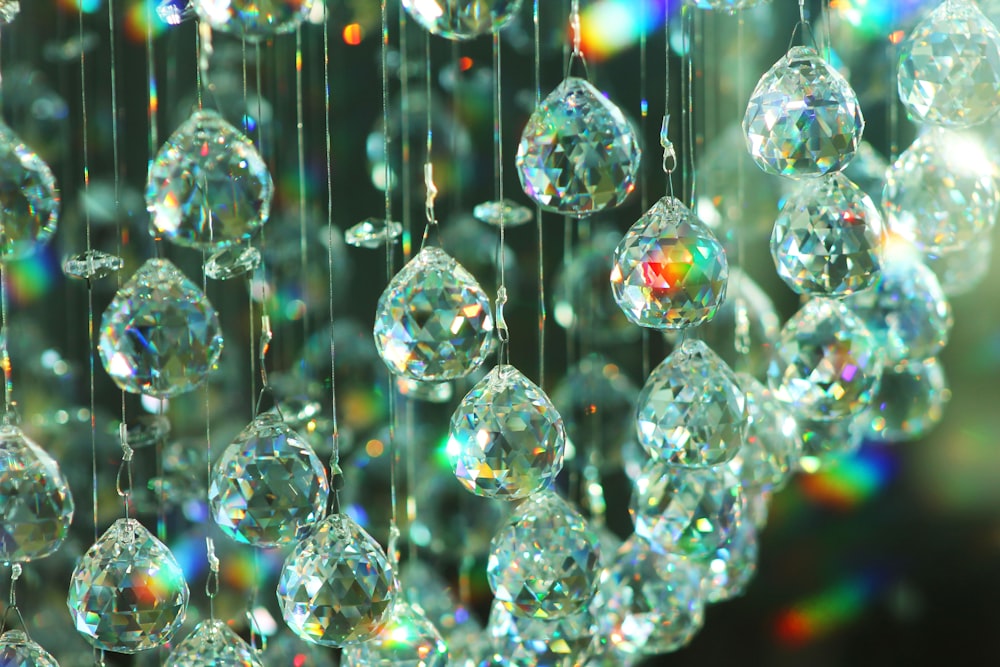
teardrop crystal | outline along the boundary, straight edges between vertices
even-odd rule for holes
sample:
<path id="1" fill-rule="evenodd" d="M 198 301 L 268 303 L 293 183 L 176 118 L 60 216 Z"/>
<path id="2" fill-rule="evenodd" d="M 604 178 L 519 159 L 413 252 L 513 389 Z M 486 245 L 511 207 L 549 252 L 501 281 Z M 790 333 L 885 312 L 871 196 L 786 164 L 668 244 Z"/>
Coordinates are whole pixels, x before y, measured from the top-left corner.
<path id="1" fill-rule="evenodd" d="M 496 599 L 517 616 L 546 619 L 562 618 L 575 613 L 587 605 L 596 588 L 600 566 L 600 548 L 598 538 L 578 512 L 554 492 L 546 490 L 538 493 L 524 501 L 493 539 L 487 567 L 487 577 Z"/>
<path id="2" fill-rule="evenodd" d="M 746 435 L 747 423 L 745 397 L 729 367 L 699 339 L 685 339 L 650 375 L 640 393 L 637 411 L 637 431 L 640 443 L 652 458 L 666 460 L 675 465 L 696 467 L 716 465 L 727 461 L 736 455 Z"/>
<path id="3" fill-rule="evenodd" d="M 0 635 L 0 665 L 7 667 L 59 667 L 55 658 L 27 636 L 25 632 L 18 630 L 9 630 Z"/>
<path id="4" fill-rule="evenodd" d="M 899 96 L 910 116 L 917 122 L 955 128 L 967 127 L 981 123 L 994 116 L 1000 108 L 1000 32 L 975 3 L 968 0 L 946 0 L 927 14 L 899 46 L 899 65 L 897 81 Z"/>
<path id="5" fill-rule="evenodd" d="M 191 633 L 171 651 L 165 663 L 165 667 L 263 667 L 258 652 L 224 623 L 215 619 L 208 619 L 198 624 Z"/>
<path id="6" fill-rule="evenodd" d="M 59 216 L 60 198 L 54 175 L 48 165 L 15 134 L 7 125 L 0 121 L 0 261 L 15 260 L 33 254 L 39 245 L 47 243 L 55 232 Z"/>
<path id="7" fill-rule="evenodd" d="M 201 20 L 205 21 L 214 29 L 242 37 L 252 42 L 264 40 L 279 34 L 291 32 L 308 17 L 313 9 L 314 0 L 192 0 L 194 8 Z"/>
<path id="8" fill-rule="evenodd" d="M 575 613 L 559 619 L 544 619 L 516 616 L 499 601 L 494 601 L 486 628 L 490 639 L 491 667 L 580 667 L 584 662 L 596 632 L 596 624 L 593 614 L 586 607 Z"/>
<path id="9" fill-rule="evenodd" d="M 189 392 L 201 385 L 215 368 L 222 350 L 223 341 L 217 313 L 202 291 L 166 259 L 150 259 L 119 290 L 102 316 L 100 340 L 98 348 L 104 368 L 118 386 L 128 392 L 166 398 Z"/>
<path id="10" fill-rule="evenodd" d="M 58 550 L 67 536 L 74 512 L 74 504 L 70 488 L 63 476 L 56 461 L 15 426 L 3 424 L 0 428 L 0 562 L 25 562 L 46 557 Z"/>
<path id="11" fill-rule="evenodd" d="M 118 519 L 78 562 L 71 579 L 68 604 L 76 628 L 95 648 L 129 654 L 161 646 L 170 641 L 183 622 L 189 598 L 189 591 L 182 569 L 170 551 L 135 519 Z"/>
<path id="12" fill-rule="evenodd" d="M 199 109 L 171 135 L 157 153 L 150 166 L 145 196 L 150 218 L 150 231 L 155 236 L 161 236 L 178 245 L 211 250 L 247 241 L 268 220 L 274 187 L 267 165 L 250 140 L 215 111 Z"/>
<path id="13" fill-rule="evenodd" d="M 810 46 L 794 46 L 766 72 L 753 90 L 743 121 L 747 149 L 759 167 L 767 173 L 792 178 L 814 177 L 843 169 L 853 157 L 861 141 L 865 122 L 856 95 L 848 82 Z"/>
<path id="14" fill-rule="evenodd" d="M 562 469 L 565 445 L 565 428 L 561 417 L 545 393 L 512 365 L 501 364 L 489 372 L 463 399 L 453 414 L 446 451 L 456 477 L 470 491 L 481 496 L 511 500 L 525 498 L 549 485 Z"/>
<path id="15" fill-rule="evenodd" d="M 419 607 L 401 600 L 396 603 L 391 617 L 382 630 L 370 640 L 345 648 L 343 655 L 345 667 L 449 667 L 448 648 L 439 631 Z"/>
<path id="16" fill-rule="evenodd" d="M 663 197 L 630 228 L 616 248 L 610 279 L 613 294 L 620 308 L 633 323 L 655 329 L 680 329 L 696 326 L 712 319 L 725 299 L 729 268 L 725 250 L 708 227 L 703 223 L 679 200 L 673 197 Z"/>
<path id="17" fill-rule="evenodd" d="M 498 31 L 515 18 L 522 5 L 522 0 L 402 0 L 402 6 L 416 22 L 429 32 L 453 40 L 468 40 Z"/>
<path id="18" fill-rule="evenodd" d="M 329 493 L 329 486 L 323 464 L 308 443 L 273 413 L 263 413 L 251 422 L 224 451 L 214 468 L 208 498 L 212 515 L 221 530 L 234 540 L 260 547 L 276 547 L 303 538 L 325 511 Z"/>
<path id="19" fill-rule="evenodd" d="M 879 389 L 872 402 L 869 437 L 885 442 L 904 442 L 918 439 L 926 435 L 941 421 L 946 406 L 952 397 L 942 365 L 936 358 L 922 360 L 911 360 L 886 369 L 883 373 Z"/>
<path id="20" fill-rule="evenodd" d="M 770 243 L 771 253 L 778 275 L 797 294 L 843 296 L 866 290 L 877 281 L 884 261 L 886 234 L 881 215 L 870 198 L 840 172 L 834 172 L 821 178 L 803 183 L 800 188 L 785 200 L 774 226 Z"/>
<path id="21" fill-rule="evenodd" d="M 464 377 L 480 366 L 485 358 L 494 326 L 489 298 L 469 272 L 439 247 L 426 245 L 390 282 L 378 300 L 374 330 L 375 341 L 379 355 L 393 373 L 414 380 L 437 382 Z"/>
<path id="22" fill-rule="evenodd" d="M 385 551 L 366 531 L 346 515 L 332 514 L 319 523 L 308 537 L 297 543 L 286 559 L 279 578 L 277 597 L 285 622 L 303 640 L 326 646 L 343 647 L 367 641 L 376 636 L 391 618 L 392 609 L 399 593 L 399 585 Z"/>
<path id="23" fill-rule="evenodd" d="M 517 169 L 524 192 L 546 210 L 579 216 L 587 215 L 622 204 L 636 186 L 641 154 L 637 135 L 622 111 L 589 82 L 578 77 L 568 77 L 542 101 L 531 115 L 523 132 L 516 156 Z"/>

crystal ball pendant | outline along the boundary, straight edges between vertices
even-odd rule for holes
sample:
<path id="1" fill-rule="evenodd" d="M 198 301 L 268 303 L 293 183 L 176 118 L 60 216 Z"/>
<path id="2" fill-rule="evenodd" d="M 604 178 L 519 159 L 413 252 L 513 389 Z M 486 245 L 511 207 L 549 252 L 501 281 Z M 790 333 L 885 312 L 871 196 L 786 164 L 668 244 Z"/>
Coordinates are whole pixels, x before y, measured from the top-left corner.
<path id="1" fill-rule="evenodd" d="M 395 605 L 391 618 L 382 630 L 370 640 L 345 648 L 343 655 L 345 667 L 449 667 L 449 649 L 440 632 L 420 608 L 400 599 Z"/>
<path id="2" fill-rule="evenodd" d="M 468 40 L 498 31 L 515 18 L 522 5 L 522 0 L 402 0 L 402 6 L 423 28 L 434 34 L 453 40 Z"/>
<path id="3" fill-rule="evenodd" d="M 572 615 L 557 619 L 541 619 L 515 616 L 502 603 L 495 601 L 491 609 L 486 631 L 489 637 L 492 662 L 488 663 L 490 667 L 577 667 L 585 664 L 594 667 L 594 663 L 587 659 L 588 651 L 594 640 L 596 625 L 593 614 L 586 607 Z"/>
<path id="4" fill-rule="evenodd" d="M 517 169 L 524 192 L 545 210 L 577 216 L 587 215 L 622 204 L 636 186 L 641 154 L 637 135 L 622 111 L 584 78 L 569 77 L 544 99 L 531 115 L 523 132 L 516 156 Z"/>
<path id="5" fill-rule="evenodd" d="M 382 359 L 394 374 L 413 380 L 439 382 L 465 377 L 481 365 L 487 355 L 494 326 L 489 298 L 472 275 L 441 248 L 427 245 L 397 273 L 383 292 L 377 304 L 374 333 L 377 350 Z"/>
<path id="6" fill-rule="evenodd" d="M 947 0 L 929 12 L 900 45 L 897 83 L 899 96 L 911 117 L 918 122 L 953 128 L 969 127 L 991 119 L 1000 109 L 1000 32 L 975 3 L 968 0 Z"/>
<path id="7" fill-rule="evenodd" d="M 59 667 L 58 663 L 55 658 L 27 636 L 25 632 L 18 630 L 9 630 L 0 635 L 0 665 L 7 667 Z"/>
<path id="8" fill-rule="evenodd" d="M 247 241 L 268 220 L 274 188 L 267 166 L 250 139 L 212 110 L 198 110 L 171 135 L 157 153 L 150 166 L 145 196 L 150 218 L 150 233 L 181 246 L 212 250 Z"/>
<path id="9" fill-rule="evenodd" d="M 879 389 L 872 401 L 870 427 L 866 435 L 882 442 L 902 442 L 919 439 L 929 433 L 942 419 L 945 409 L 951 398 L 951 394 L 941 362 L 934 358 L 907 361 L 886 369 L 883 373 Z"/>
<path id="10" fill-rule="evenodd" d="M 222 350 L 223 341 L 217 313 L 202 291 L 168 260 L 150 258 L 115 295 L 102 317 L 98 350 L 105 369 L 118 386 L 128 392 L 166 398 L 191 391 L 201 385 L 215 368 Z"/>
<path id="11" fill-rule="evenodd" d="M 803 183 L 799 190 L 785 200 L 774 226 L 770 243 L 771 252 L 778 274 L 791 289 L 799 294 L 844 296 L 868 289 L 877 281 L 884 261 L 886 234 L 881 215 L 869 196 L 840 172 L 833 172 L 821 178 Z"/>
<path id="12" fill-rule="evenodd" d="M 244 38 L 252 42 L 262 41 L 279 34 L 291 32 L 307 18 L 312 10 L 316 0 L 193 0 L 193 5 L 200 19 L 207 22 L 212 28 Z"/>
<path id="13" fill-rule="evenodd" d="M 503 364 L 496 367 L 465 396 L 453 414 L 446 451 L 455 475 L 465 488 L 480 496 L 510 500 L 522 499 L 548 486 L 562 469 L 566 438 L 563 420 L 543 390 L 512 366 Z"/>
<path id="14" fill-rule="evenodd" d="M 183 622 L 189 599 L 189 590 L 181 567 L 166 546 L 134 519 L 119 519 L 109 529 L 86 553 L 78 563 L 71 578 L 68 605 L 76 628 L 95 648 L 129 654 L 161 646 L 169 642 Z"/>
<path id="15" fill-rule="evenodd" d="M 792 178 L 814 177 L 843 169 L 853 157 L 862 139 L 864 120 L 856 95 L 848 82 L 811 47 L 795 46 L 760 79 L 751 96 L 743 121 L 747 149 L 758 166 L 767 173 Z"/>
<path id="16" fill-rule="evenodd" d="M 747 494 L 771 494 L 782 489 L 797 468 L 804 449 L 803 437 L 795 417 L 785 404 L 775 398 L 771 392 L 757 379 L 745 374 L 737 374 L 738 381 L 746 393 L 750 421 L 746 441 L 737 456 L 729 462 L 730 469 L 737 475 Z"/>
<path id="17" fill-rule="evenodd" d="M 633 323 L 655 329 L 680 329 L 698 325 L 712 319 L 725 299 L 729 268 L 725 250 L 708 227 L 675 197 L 663 197 L 630 228 L 615 250 L 613 266 L 610 278 L 613 295 L 620 308 Z"/>
<path id="18" fill-rule="evenodd" d="M 54 235 L 59 215 L 60 199 L 54 175 L 48 165 L 17 136 L 7 125 L 0 121 L 0 261 L 14 260 L 32 255 L 40 244 L 45 244 Z"/>
<path id="19" fill-rule="evenodd" d="M 224 623 L 215 619 L 208 619 L 198 624 L 188 637 L 172 650 L 165 663 L 165 667 L 263 667 L 259 653 Z"/>

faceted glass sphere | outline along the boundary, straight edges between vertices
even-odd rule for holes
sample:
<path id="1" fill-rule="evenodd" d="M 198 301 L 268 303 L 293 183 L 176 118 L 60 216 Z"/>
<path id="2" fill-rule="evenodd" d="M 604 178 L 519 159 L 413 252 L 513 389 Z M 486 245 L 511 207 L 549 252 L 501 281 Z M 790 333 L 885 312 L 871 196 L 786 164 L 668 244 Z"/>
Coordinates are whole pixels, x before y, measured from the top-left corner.
<path id="1" fill-rule="evenodd" d="M 315 0 L 193 0 L 193 5 L 200 19 L 207 22 L 213 29 L 237 35 L 253 42 L 267 39 L 275 35 L 293 31 L 312 11 Z"/>
<path id="2" fill-rule="evenodd" d="M 743 121 L 747 149 L 759 167 L 767 173 L 792 178 L 814 177 L 843 169 L 853 157 L 862 138 L 864 121 L 858 100 L 850 84 L 811 47 L 795 46 L 760 79 L 751 96 Z"/>
<path id="3" fill-rule="evenodd" d="M 263 667 L 258 652 L 224 623 L 214 618 L 199 623 L 191 633 L 171 651 L 164 665 L 169 667 Z"/>
<path id="4" fill-rule="evenodd" d="M 756 572 L 759 552 L 757 529 L 753 521 L 743 519 L 737 525 L 725 543 L 706 559 L 700 561 L 704 568 L 701 583 L 704 596 L 707 603 L 716 603 L 735 598 L 743 594 Z"/>
<path id="5" fill-rule="evenodd" d="M 933 358 L 908 361 L 886 369 L 883 374 L 879 390 L 872 401 L 869 437 L 886 442 L 902 442 L 919 439 L 931 431 L 942 419 L 946 405 L 950 401 L 951 393 L 941 363 Z"/>
<path id="6" fill-rule="evenodd" d="M 402 0 L 402 6 L 422 27 L 434 34 L 453 40 L 468 40 L 483 35 L 495 32 L 515 18 L 522 5 L 522 0 Z"/>
<path id="7" fill-rule="evenodd" d="M 578 667 L 582 664 L 596 633 L 595 617 L 586 607 L 571 615 L 557 619 L 544 619 L 515 616 L 501 602 L 493 602 L 487 626 L 490 641 L 491 667 Z"/>
<path id="8" fill-rule="evenodd" d="M 755 378 L 745 374 L 737 374 L 739 383 L 746 393 L 749 419 L 749 424 L 746 441 L 735 458 L 729 462 L 729 467 L 739 479 L 748 494 L 761 493 L 770 494 L 783 488 L 791 475 L 797 468 L 804 446 L 802 435 L 795 417 L 785 404 L 775 398 L 771 392 Z"/>
<path id="9" fill-rule="evenodd" d="M 18 630 L 9 630 L 0 635 L 0 665 L 7 667 L 60 667 L 55 658 L 35 642 L 31 640 L 25 632 Z"/>
<path id="10" fill-rule="evenodd" d="M 33 151 L 6 125 L 0 120 L 0 261 L 15 260 L 33 254 L 39 245 L 47 243 L 56 231 L 61 201 L 54 175 L 48 165 Z"/>
<path id="11" fill-rule="evenodd" d="M 936 275 L 944 294 L 948 297 L 952 297 L 966 294 L 977 288 L 988 274 L 991 263 L 993 243 L 991 229 L 978 234 L 966 246 L 942 251 L 932 251 L 924 254 L 924 262 Z"/>
<path id="12" fill-rule="evenodd" d="M 898 91 L 900 99 L 915 122 L 955 128 L 967 127 L 981 123 L 994 116 L 1000 108 L 1000 33 L 974 2 L 967 0 L 946 0 L 926 15 L 899 47 Z"/>
<path id="13" fill-rule="evenodd" d="M 798 422 L 804 445 L 803 454 L 799 461 L 799 468 L 806 473 L 814 473 L 823 468 L 833 465 L 856 454 L 863 444 L 872 420 L 869 407 L 854 415 L 832 420 L 816 420 L 799 417 Z"/>
<path id="14" fill-rule="evenodd" d="M 419 607 L 400 600 L 395 604 L 392 616 L 380 632 L 371 639 L 362 643 L 346 647 L 343 653 L 344 667 L 449 667 L 449 650 L 440 632 Z"/>

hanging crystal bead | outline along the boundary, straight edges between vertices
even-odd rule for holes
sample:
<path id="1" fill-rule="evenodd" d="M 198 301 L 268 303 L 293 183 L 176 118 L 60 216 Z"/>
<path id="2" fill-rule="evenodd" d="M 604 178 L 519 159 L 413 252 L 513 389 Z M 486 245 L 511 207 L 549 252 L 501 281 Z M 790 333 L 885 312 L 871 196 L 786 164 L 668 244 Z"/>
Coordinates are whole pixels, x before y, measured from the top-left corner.
<path id="1" fill-rule="evenodd" d="M 253 648 L 223 622 L 215 619 L 209 619 L 199 623 L 189 635 L 171 651 L 165 663 L 165 667 L 264 667 L 257 651 Z"/>
<path id="2" fill-rule="evenodd" d="M 17 136 L 7 125 L 0 121 L 0 261 L 16 260 L 33 254 L 38 247 L 48 242 L 56 231 L 60 206 L 60 197 L 54 175 L 48 165 Z"/>
<path id="3" fill-rule="evenodd" d="M 707 603 L 717 603 L 738 597 L 743 594 L 756 572 L 759 550 L 756 526 L 753 521 L 744 520 L 739 522 L 724 544 L 702 562 L 704 569 L 701 583 L 701 587 Z"/>
<path id="4" fill-rule="evenodd" d="M 966 294 L 977 288 L 988 274 L 991 264 L 993 244 L 991 230 L 987 230 L 978 234 L 964 247 L 941 251 L 929 251 L 924 256 L 924 262 L 936 275 L 945 295 L 951 297 Z"/>
<path id="5" fill-rule="evenodd" d="M 63 272 L 67 277 L 88 280 L 97 280 L 107 277 L 120 270 L 124 265 L 124 260 L 120 257 L 97 251 L 92 250 L 79 255 L 74 256 L 66 260 L 63 265 Z"/>
<path id="6" fill-rule="evenodd" d="M 525 498 L 549 485 L 562 469 L 565 446 L 565 430 L 562 419 L 544 392 L 513 366 L 502 364 L 490 371 L 463 399 L 453 414 L 446 451 L 455 475 L 466 489 L 481 496 L 511 500 Z"/>
<path id="7" fill-rule="evenodd" d="M 129 654 L 161 646 L 169 642 L 183 622 L 189 598 L 189 591 L 182 569 L 168 548 L 135 519 L 118 519 L 78 562 L 71 578 L 68 600 L 69 610 L 76 628 L 95 648 Z"/>
<path id="8" fill-rule="evenodd" d="M 453 40 L 470 40 L 480 36 L 496 32 L 508 24 L 517 16 L 522 4 L 522 0 L 402 0 L 402 6 L 418 24 L 431 33 Z"/>
<path id="9" fill-rule="evenodd" d="M 804 444 L 803 455 L 799 461 L 799 466 L 805 473 L 814 473 L 823 468 L 831 466 L 856 454 L 863 444 L 872 420 L 870 408 L 867 408 L 852 416 L 830 420 L 816 420 L 800 417 L 798 421 Z"/>
<path id="10" fill-rule="evenodd" d="M 968 0 L 947 0 L 928 13 L 899 46 L 899 64 L 897 81 L 899 96 L 910 116 L 917 122 L 955 128 L 967 127 L 981 123 L 994 116 L 1000 108 L 1000 31 L 974 3 Z"/>
<path id="11" fill-rule="evenodd" d="M 516 156 L 516 163 L 522 187 L 526 194 L 546 210 L 578 216 L 587 215 L 622 204 L 636 186 L 641 156 L 637 135 L 622 111 L 586 80 L 570 76 L 544 99 L 531 115 L 523 132 Z"/>
<path id="12" fill-rule="evenodd" d="M 7 667 L 60 667 L 55 658 L 27 636 L 25 632 L 18 630 L 9 630 L 0 635 L 0 665 Z"/>
<path id="13" fill-rule="evenodd" d="M 794 178 L 813 177 L 840 170 L 852 159 L 861 140 L 865 122 L 855 92 L 841 74 L 822 59 L 815 49 L 807 46 L 794 46 L 758 82 L 750 98 L 743 122 L 747 148 L 757 165 L 769 174 Z"/>
<path id="14" fill-rule="evenodd" d="M 491 609 L 487 629 L 490 640 L 491 665 L 495 667 L 579 667 L 583 663 L 596 632 L 596 623 L 593 615 L 586 607 L 568 616 L 557 619 L 544 619 L 516 616 L 500 602 L 495 601 Z"/>
<path id="15" fill-rule="evenodd" d="M 67 536 L 74 512 L 74 504 L 71 491 L 56 461 L 38 445 L 25 436 L 18 426 L 4 425 L 0 427 L 0 561 L 11 563 L 31 561 L 46 557 L 58 550 Z"/>
<path id="16" fill-rule="evenodd" d="M 225 450 L 215 466 L 208 495 L 210 510 L 216 523 L 225 534 L 237 541 L 260 547 L 276 547 L 303 538 L 324 513 L 328 502 L 329 486 L 323 464 L 307 442 L 273 413 L 263 413 L 253 420 Z"/>
<path id="17" fill-rule="evenodd" d="M 347 244 L 356 247 L 370 249 L 376 249 L 385 248 L 387 239 L 392 244 L 402 235 L 403 227 L 401 223 L 377 218 L 369 218 L 349 228 L 345 233 L 344 239 Z"/>
<path id="18" fill-rule="evenodd" d="M 745 391 L 748 409 L 749 423 L 746 441 L 736 457 L 729 462 L 730 469 L 739 479 L 748 495 L 755 493 L 771 494 L 784 488 L 791 474 L 798 469 L 798 461 L 802 454 L 804 445 L 796 418 L 781 401 L 777 400 L 767 388 L 756 379 L 746 374 L 737 374 L 739 385 Z"/>
<path id="19" fill-rule="evenodd" d="M 222 349 L 223 341 L 217 313 L 205 295 L 168 260 L 150 259 L 119 290 L 103 314 L 98 349 L 104 368 L 119 387 L 129 392 L 161 398 L 168 398 L 194 390 L 206 380 L 209 373 L 215 369 Z"/>
<path id="20" fill-rule="evenodd" d="M 155 236 L 161 236 L 178 245 L 211 250 L 248 241 L 269 217 L 274 185 L 266 164 L 249 139 L 213 110 L 198 110 L 171 135 L 157 153 L 150 166 L 145 196 L 150 218 L 150 232 Z"/>
<path id="21" fill-rule="evenodd" d="M 476 205 L 473 210 L 473 216 L 478 220 L 489 225 L 499 227 L 511 227 L 520 226 L 531 222 L 534 218 L 534 212 L 529 208 L 509 199 L 504 199 L 499 201 L 488 201 Z"/>
<path id="22" fill-rule="evenodd" d="M 736 381 L 735 375 L 721 359 L 699 339 L 687 339 L 653 370 L 639 394 L 637 413 L 637 430 L 639 441 L 651 457 L 668 461 L 675 465 L 696 467 L 723 464 L 737 454 L 746 435 L 747 423 L 745 398 Z"/>
<path id="23" fill-rule="evenodd" d="M 259 250 L 251 246 L 231 246 L 217 251 L 209 257 L 204 266 L 205 276 L 215 280 L 227 280 L 248 274 L 252 274 L 260 266 L 262 258 Z"/>
<path id="24" fill-rule="evenodd" d="M 399 585 L 389 561 L 381 546 L 351 518 L 341 514 L 333 514 L 321 521 L 307 538 L 297 543 L 288 556 L 281 571 L 277 591 L 278 600 L 285 623 L 303 640 L 322 645 L 342 647 L 367 641 L 376 636 L 389 621 L 399 592 Z"/>
<path id="25" fill-rule="evenodd" d="M 885 442 L 903 442 L 919 439 L 931 431 L 941 420 L 946 406 L 950 400 L 951 394 L 941 363 L 935 357 L 923 360 L 910 360 L 886 369 L 883 373 L 879 389 L 872 401 L 869 437 Z"/>
<path id="26" fill-rule="evenodd" d="M 291 32 L 307 18 L 313 10 L 314 0 L 191 0 L 200 19 L 207 22 L 213 29 L 236 35 L 252 42 L 262 41 L 279 34 Z"/>
<path id="27" fill-rule="evenodd" d="M 441 249 L 435 246 L 425 246 L 390 282 L 378 300 L 374 331 L 378 353 L 393 373 L 413 380 L 430 381 L 444 381 L 465 377 L 483 363 L 494 326 L 489 299 L 472 275 Z"/>
<path id="28" fill-rule="evenodd" d="M 826 298 L 812 298 L 784 325 L 774 358 L 768 370 L 768 384 L 775 397 L 792 407 L 797 416 L 816 420 L 835 419 L 854 415 L 868 406 L 877 387 L 883 364 L 883 353 L 877 341 L 858 316 L 840 301 Z"/>
<path id="29" fill-rule="evenodd" d="M 419 607 L 401 600 L 396 602 L 392 615 L 382 630 L 371 639 L 344 649 L 343 658 L 345 667 L 449 667 L 448 648 L 438 630 Z"/>
<path id="30" fill-rule="evenodd" d="M 725 251 L 710 229 L 706 226 L 679 200 L 673 197 L 663 197 L 629 229 L 615 250 L 610 280 L 613 294 L 620 308 L 633 323 L 655 329 L 680 329 L 696 326 L 712 319 L 725 299 L 729 268 Z"/>

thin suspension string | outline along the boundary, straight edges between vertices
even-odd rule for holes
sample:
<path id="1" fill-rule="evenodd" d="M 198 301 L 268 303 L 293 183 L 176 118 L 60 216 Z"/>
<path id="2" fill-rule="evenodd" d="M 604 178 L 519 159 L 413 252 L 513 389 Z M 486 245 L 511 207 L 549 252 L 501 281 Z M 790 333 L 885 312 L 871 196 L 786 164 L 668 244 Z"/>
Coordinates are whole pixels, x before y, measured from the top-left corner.
<path id="1" fill-rule="evenodd" d="M 664 24 L 664 115 L 662 121 L 660 135 L 660 144 L 664 151 L 663 155 L 662 168 L 665 175 L 667 191 L 670 197 L 675 196 L 672 174 L 676 166 L 676 156 L 674 146 L 669 138 L 670 130 L 671 100 L 670 96 L 671 78 L 671 36 L 670 32 L 671 26 L 669 11 L 665 11 Z M 648 367 L 643 374 L 648 376 Z"/>
<path id="2" fill-rule="evenodd" d="M 401 237 L 404 263 L 409 260 L 412 247 L 412 227 L 413 221 L 412 210 L 413 204 L 412 200 L 411 145 L 411 134 L 410 63 L 407 11 L 399 11 L 399 51 L 400 107 L 400 137 L 401 155 L 400 180 L 402 203 L 401 220 L 403 233 Z M 429 98 L 424 101 L 426 105 L 431 105 Z M 384 131 L 389 131 L 387 126 Z"/>
<path id="3" fill-rule="evenodd" d="M 545 388 L 545 367 L 547 311 L 545 289 L 543 214 L 542 206 L 536 202 L 536 222 L 538 258 L 537 270 L 538 282 L 538 359 L 539 387 Z M 540 0 L 533 0 L 534 62 L 535 108 L 539 107 L 541 103 L 541 65 Z"/>
<path id="4" fill-rule="evenodd" d="M 640 69 L 639 99 L 640 107 L 640 146 L 645 150 L 648 134 L 648 109 L 649 105 L 647 97 L 648 59 L 648 42 L 645 27 L 647 22 L 646 13 L 646 2 L 639 2 L 640 13 L 639 22 L 641 28 L 639 49 Z M 640 207 L 643 212 L 647 211 L 649 207 L 649 191 L 646 164 L 641 164 L 639 176 Z M 648 374 L 647 369 L 650 364 L 650 332 L 643 326 L 641 334 L 641 354 L 643 373 L 643 378 Z"/>
<path id="5" fill-rule="evenodd" d="M 734 306 L 734 345 L 736 356 L 736 371 L 749 372 L 750 335 L 749 328 L 749 314 L 743 290 L 739 289 Z M 736 160 L 737 184 L 737 208 L 741 216 L 745 214 L 746 204 L 745 156 L 741 156 Z M 740 279 L 741 285 L 746 279 L 746 272 L 742 271 L 745 264 L 745 241 L 746 235 L 742 225 L 734 225 L 734 231 L 736 238 L 736 258 L 735 265 L 741 269 Z M 737 111 L 741 113 L 745 106 L 743 84 L 745 74 L 743 58 L 738 58 L 737 62 L 736 85 L 736 97 Z M 742 10 L 738 15 L 737 30 L 737 53 L 742 53 L 745 43 L 745 22 Z"/>
<path id="6" fill-rule="evenodd" d="M 155 50 L 153 38 L 153 3 L 147 2 L 145 6 L 146 15 L 145 44 L 147 67 L 147 91 L 148 95 L 147 108 L 147 120 L 149 127 L 149 155 L 151 161 L 159 148 L 158 131 L 158 113 L 159 107 L 158 90 L 155 63 Z"/>
<path id="7" fill-rule="evenodd" d="M 307 251 L 306 199 L 306 177 L 305 154 L 303 85 L 302 27 L 298 25 L 295 31 L 295 74 L 296 96 L 296 125 L 298 185 L 299 231 L 299 245 L 300 275 L 304 278 L 308 272 Z M 303 345 L 307 344 L 310 328 L 310 321 L 308 303 L 309 299 L 302 299 L 302 337 Z M 326 239 L 328 245 L 334 243 L 331 227 Z M 304 354 L 301 362 L 302 366 L 301 370 L 306 371 L 306 358 Z"/>
<path id="8" fill-rule="evenodd" d="M 685 72 L 686 90 L 684 94 L 682 119 L 682 123 L 686 130 L 686 144 L 687 154 L 684 165 L 686 188 L 689 196 L 688 205 L 693 209 L 695 205 L 696 176 L 695 167 L 695 153 L 694 92 L 694 72 L 693 67 L 694 51 L 697 46 L 696 42 L 695 27 L 696 14 L 686 4 L 682 10 L 682 21 L 684 30 L 685 46 Z"/>
<path id="9" fill-rule="evenodd" d="M 499 245 L 499 284 L 496 301 L 496 325 L 500 346 L 498 362 L 502 364 L 509 364 L 510 346 L 510 336 L 504 312 L 508 297 L 506 283 L 506 245 L 505 241 L 506 227 L 504 196 L 503 141 L 502 102 L 502 47 L 500 39 L 500 31 L 494 31 L 493 36 L 494 100 L 494 148 L 496 163 L 498 200 L 500 204 Z"/>

